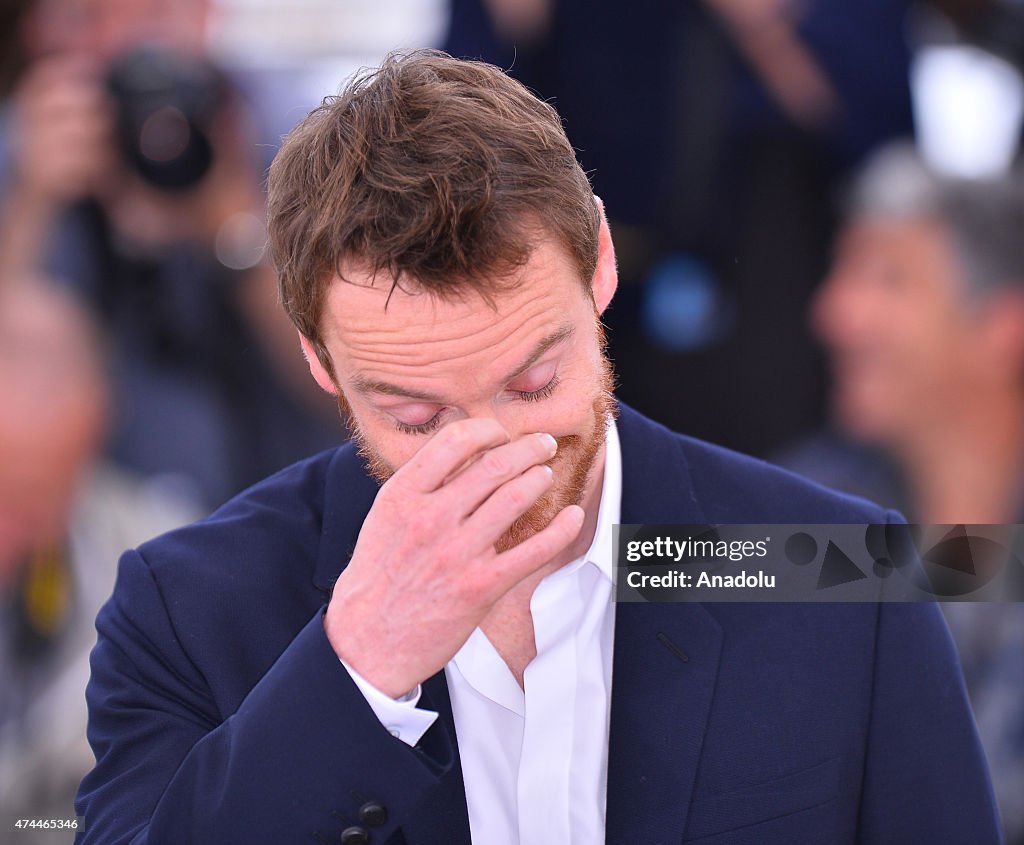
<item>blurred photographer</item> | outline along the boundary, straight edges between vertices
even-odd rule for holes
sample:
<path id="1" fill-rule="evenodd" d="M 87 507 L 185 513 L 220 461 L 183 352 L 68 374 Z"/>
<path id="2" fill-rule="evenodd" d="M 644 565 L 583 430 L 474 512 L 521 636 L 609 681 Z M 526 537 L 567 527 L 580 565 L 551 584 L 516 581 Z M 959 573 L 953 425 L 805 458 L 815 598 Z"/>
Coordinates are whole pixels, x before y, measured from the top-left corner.
<path id="1" fill-rule="evenodd" d="M 116 103 L 105 78 L 114 60 L 140 43 L 159 43 L 178 54 L 198 58 L 202 53 L 202 39 L 208 9 L 205 0 L 126 2 L 115 0 L 41 0 L 24 4 L 7 37 L 13 42 L 4 51 L 18 50 L 23 67 L 12 69 L 14 77 L 10 104 L 5 115 L 5 213 L 3 231 L 2 268 L 7 274 L 32 268 L 42 260 L 46 240 L 66 206 L 89 197 L 104 201 L 115 215 L 129 198 L 154 206 L 161 205 L 157 195 L 142 188 L 115 148 Z"/>
<path id="2" fill-rule="evenodd" d="M 302 363 L 277 308 L 273 274 L 263 261 L 262 165 L 248 107 L 228 77 L 206 57 L 204 35 L 210 12 L 208 0 L 39 0 L 25 8 L 14 31 L 25 59 L 3 114 L 0 149 L 0 273 L 10 277 L 46 272 L 70 281 L 96 309 L 112 336 L 115 353 L 115 423 L 110 451 L 117 460 L 145 474 L 168 474 L 212 506 L 273 469 L 331 442 L 328 407 L 287 385 Z"/>

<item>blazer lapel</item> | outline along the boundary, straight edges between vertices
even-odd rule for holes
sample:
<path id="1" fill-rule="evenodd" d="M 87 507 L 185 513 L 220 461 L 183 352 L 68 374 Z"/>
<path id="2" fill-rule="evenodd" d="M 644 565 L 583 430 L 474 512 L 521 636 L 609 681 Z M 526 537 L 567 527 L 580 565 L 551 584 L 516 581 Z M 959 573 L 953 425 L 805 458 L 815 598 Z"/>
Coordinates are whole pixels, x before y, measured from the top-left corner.
<path id="1" fill-rule="evenodd" d="M 626 842 L 678 843 L 682 840 L 714 691 L 722 644 L 722 631 L 717 621 L 701 604 L 624 603 L 617 605 L 616 616 L 609 749 L 606 842 L 615 845 Z M 677 438 L 623 406 L 619 427 L 622 446 L 623 483 L 622 524 L 705 524 L 705 519 L 693 494 L 685 457 Z"/>
<path id="2" fill-rule="evenodd" d="M 377 484 L 365 469 L 365 465 L 354 444 L 350 442 L 338 448 L 328 467 L 325 485 L 320 544 L 313 582 L 321 589 L 330 589 L 352 555 L 359 532 L 379 489 Z"/>

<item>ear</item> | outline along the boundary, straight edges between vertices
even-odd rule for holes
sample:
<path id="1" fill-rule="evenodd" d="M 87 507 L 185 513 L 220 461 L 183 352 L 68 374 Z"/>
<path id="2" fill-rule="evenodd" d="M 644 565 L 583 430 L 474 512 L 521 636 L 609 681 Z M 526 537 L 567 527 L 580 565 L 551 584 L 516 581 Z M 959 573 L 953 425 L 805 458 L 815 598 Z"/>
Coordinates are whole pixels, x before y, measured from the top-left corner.
<path id="1" fill-rule="evenodd" d="M 323 390 L 332 395 L 337 395 L 339 391 L 334 381 L 321 362 L 311 341 L 300 333 L 299 335 L 302 352 L 307 362 L 311 374 L 316 382 Z"/>
<path id="2" fill-rule="evenodd" d="M 598 258 L 592 285 L 592 293 L 598 314 L 602 314 L 610 303 L 617 288 L 618 280 L 614 248 L 602 201 L 595 195 L 594 200 L 598 207 L 600 215 L 600 221 L 598 251 Z"/>

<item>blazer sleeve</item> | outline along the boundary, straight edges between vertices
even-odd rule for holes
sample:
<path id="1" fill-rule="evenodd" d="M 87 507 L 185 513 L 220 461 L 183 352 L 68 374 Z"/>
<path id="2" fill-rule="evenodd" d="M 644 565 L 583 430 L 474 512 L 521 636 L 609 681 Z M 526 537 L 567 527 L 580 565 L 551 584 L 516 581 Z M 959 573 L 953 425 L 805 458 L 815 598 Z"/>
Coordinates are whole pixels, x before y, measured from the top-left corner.
<path id="1" fill-rule="evenodd" d="M 75 810 L 85 818 L 85 829 L 76 838 L 77 845 L 225 843 L 337 842 L 344 829 L 360 825 L 360 810 L 372 802 L 385 809 L 374 813 L 373 841 L 385 841 L 453 764 L 454 752 L 449 741 L 429 742 L 430 750 L 410 747 L 385 731 L 335 655 L 324 633 L 320 611 L 308 622 L 232 714 L 221 714 L 199 667 L 203 663 L 184 651 L 150 566 L 136 550 L 122 556 L 114 593 L 97 618 L 98 642 L 91 657 L 92 676 L 87 689 L 90 740 L 97 762 L 80 786 Z"/>
<path id="2" fill-rule="evenodd" d="M 935 603 L 879 603 L 871 711 L 860 811 L 860 843 L 924 842 L 941 843 L 1002 843 L 1000 824 L 985 757 L 981 748 L 954 646 L 941 612 Z"/>

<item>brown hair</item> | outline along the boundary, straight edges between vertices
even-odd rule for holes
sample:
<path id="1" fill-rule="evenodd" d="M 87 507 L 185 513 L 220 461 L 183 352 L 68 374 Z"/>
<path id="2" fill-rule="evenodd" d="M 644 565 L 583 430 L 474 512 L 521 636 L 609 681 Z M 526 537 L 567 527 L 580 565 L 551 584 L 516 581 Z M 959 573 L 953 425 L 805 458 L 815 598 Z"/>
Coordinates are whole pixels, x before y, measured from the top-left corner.
<path id="1" fill-rule="evenodd" d="M 587 176 L 579 166 L 556 111 L 498 68 L 484 63 L 458 60 L 438 51 L 417 51 L 404 55 L 390 54 L 379 69 L 358 75 L 339 96 L 326 98 L 285 140 L 270 169 L 268 215 L 270 245 L 279 276 L 280 298 L 293 323 L 313 344 L 322 363 L 334 375 L 319 325 L 325 294 L 343 262 L 350 261 L 374 274 L 386 270 L 393 280 L 446 298 L 474 290 L 487 297 L 516 268 L 527 262 L 538 235 L 559 238 L 577 266 L 583 286 L 589 291 L 597 261 L 599 214 Z"/>

